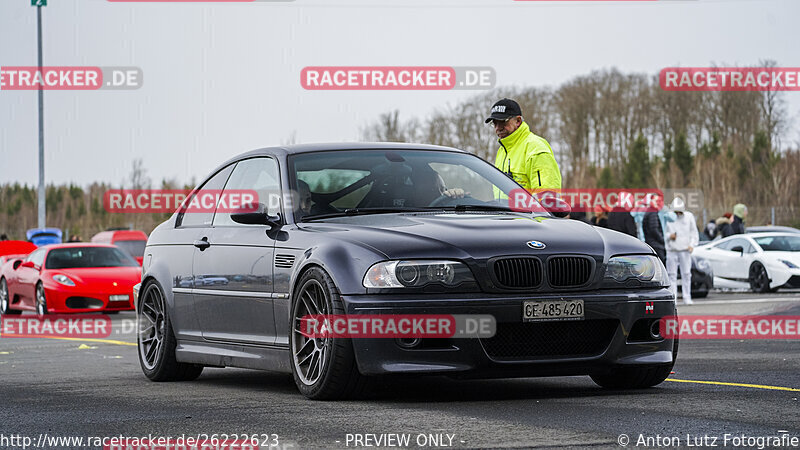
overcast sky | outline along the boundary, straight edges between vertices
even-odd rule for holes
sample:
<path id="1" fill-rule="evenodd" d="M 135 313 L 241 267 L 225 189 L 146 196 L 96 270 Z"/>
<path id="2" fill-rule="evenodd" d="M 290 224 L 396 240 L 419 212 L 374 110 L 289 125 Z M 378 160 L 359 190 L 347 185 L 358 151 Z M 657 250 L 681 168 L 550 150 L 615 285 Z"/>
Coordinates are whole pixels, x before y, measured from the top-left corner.
<path id="1" fill-rule="evenodd" d="M 293 135 L 297 143 L 358 140 L 361 128 L 382 113 L 398 108 L 402 118 L 425 117 L 438 108 L 457 103 L 479 91 L 306 91 L 300 85 L 300 71 L 307 66 L 491 66 L 496 70 L 498 86 L 553 86 L 596 69 L 615 67 L 624 72 L 656 73 L 667 66 L 752 65 L 769 58 L 783 67 L 798 67 L 800 0 L 719 0 L 632 2 L 517 2 L 508 0 L 298 0 L 294 2 L 218 3 L 112 3 L 105 0 L 51 0 L 43 10 L 45 66 L 138 66 L 144 73 L 144 87 L 131 91 L 45 91 L 46 180 L 51 183 L 107 181 L 117 184 L 129 176 L 133 159 L 142 158 L 151 179 L 173 178 L 182 182 L 200 178 L 228 157 L 251 149 L 289 142 Z M 37 183 L 37 91 L 1 91 L 0 96 L 0 182 Z M 36 10 L 28 0 L 1 0 L 0 5 L 0 66 L 36 65 Z M 800 92 L 785 93 L 796 131 L 800 122 Z M 795 130 L 786 140 L 796 144 L 800 138 Z"/>

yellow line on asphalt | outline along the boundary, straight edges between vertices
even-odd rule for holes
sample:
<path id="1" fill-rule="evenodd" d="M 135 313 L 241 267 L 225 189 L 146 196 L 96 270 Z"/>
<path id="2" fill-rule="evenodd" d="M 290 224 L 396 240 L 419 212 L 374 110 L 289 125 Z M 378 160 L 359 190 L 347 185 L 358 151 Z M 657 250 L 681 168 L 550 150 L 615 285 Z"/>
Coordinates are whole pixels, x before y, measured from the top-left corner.
<path id="1" fill-rule="evenodd" d="M 50 336 L 28 335 L 15 335 L 9 336 L 7 337 L 20 338 L 32 338 L 53 339 L 70 341 L 87 342 L 94 342 L 111 344 L 115 345 L 132 346 L 137 346 L 137 343 L 133 342 L 129 342 L 116 340 L 93 338 L 76 338 L 68 337 Z"/>
<path id="2" fill-rule="evenodd" d="M 712 381 L 690 380 L 667 378 L 666 381 L 680 382 L 684 383 L 688 383 L 705 384 L 714 385 L 731 386 L 753 388 L 773 390 L 789 391 L 796 392 L 800 392 L 800 389 L 794 388 L 775 386 L 762 385 L 750 384 L 739 383 L 723 382 Z"/>

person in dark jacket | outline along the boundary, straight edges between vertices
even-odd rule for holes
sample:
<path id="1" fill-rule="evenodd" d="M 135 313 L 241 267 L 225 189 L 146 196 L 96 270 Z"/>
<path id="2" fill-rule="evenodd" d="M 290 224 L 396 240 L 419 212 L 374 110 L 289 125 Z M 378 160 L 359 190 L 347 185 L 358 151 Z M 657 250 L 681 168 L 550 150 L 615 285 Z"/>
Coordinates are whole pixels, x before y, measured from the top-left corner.
<path id="1" fill-rule="evenodd" d="M 733 219 L 731 224 L 732 234 L 745 234 L 745 229 L 744 223 L 748 212 L 747 207 L 743 204 L 735 204 L 733 211 Z"/>
<path id="2" fill-rule="evenodd" d="M 644 216 L 642 225 L 646 243 L 652 247 L 655 251 L 662 263 L 666 264 L 666 251 L 662 225 L 659 216 L 658 211 L 648 211 Z"/>
<path id="3" fill-rule="evenodd" d="M 593 225 L 605 228 L 608 228 L 608 211 L 606 206 L 602 205 L 596 206 L 594 211 L 595 215 L 590 219 L 590 223 Z"/>
<path id="4" fill-rule="evenodd" d="M 612 211 L 608 215 L 608 226 L 610 229 L 630 235 L 638 239 L 638 233 L 636 223 L 634 218 L 631 214 L 631 210 L 634 208 L 633 199 L 633 195 L 628 192 L 620 192 L 619 197 L 619 201 Z"/>
<path id="5" fill-rule="evenodd" d="M 629 211 L 613 211 L 608 214 L 608 228 L 633 236 L 638 238 L 637 233 L 636 224 L 634 218 Z"/>
<path id="6" fill-rule="evenodd" d="M 729 236 L 733 234 L 731 226 L 731 221 L 732 213 L 725 213 L 724 215 L 716 219 L 716 235 L 724 238 Z"/>

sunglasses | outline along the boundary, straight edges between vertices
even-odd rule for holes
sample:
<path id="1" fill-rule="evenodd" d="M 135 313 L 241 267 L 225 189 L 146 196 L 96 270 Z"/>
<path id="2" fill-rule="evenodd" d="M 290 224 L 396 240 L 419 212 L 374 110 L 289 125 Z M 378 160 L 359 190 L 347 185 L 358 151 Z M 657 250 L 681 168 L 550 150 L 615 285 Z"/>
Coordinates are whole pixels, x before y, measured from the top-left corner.
<path id="1" fill-rule="evenodd" d="M 513 117 L 509 117 L 509 118 L 502 120 L 496 119 L 492 119 L 489 123 L 490 126 L 495 127 L 499 125 L 503 127 L 505 127 L 511 119 L 515 118 Z"/>

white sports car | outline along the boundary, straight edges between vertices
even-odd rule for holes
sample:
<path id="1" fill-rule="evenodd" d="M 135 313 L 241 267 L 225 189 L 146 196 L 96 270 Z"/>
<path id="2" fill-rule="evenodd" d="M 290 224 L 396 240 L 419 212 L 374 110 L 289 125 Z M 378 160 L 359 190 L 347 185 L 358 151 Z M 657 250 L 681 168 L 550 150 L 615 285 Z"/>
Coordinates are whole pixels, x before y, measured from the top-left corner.
<path id="1" fill-rule="evenodd" d="M 738 234 L 697 247 L 693 254 L 709 261 L 714 270 L 714 287 L 748 288 L 757 293 L 773 292 L 780 288 L 800 288 L 800 235 L 790 233 L 767 232 L 763 233 Z"/>

